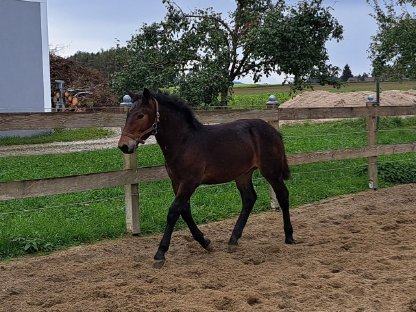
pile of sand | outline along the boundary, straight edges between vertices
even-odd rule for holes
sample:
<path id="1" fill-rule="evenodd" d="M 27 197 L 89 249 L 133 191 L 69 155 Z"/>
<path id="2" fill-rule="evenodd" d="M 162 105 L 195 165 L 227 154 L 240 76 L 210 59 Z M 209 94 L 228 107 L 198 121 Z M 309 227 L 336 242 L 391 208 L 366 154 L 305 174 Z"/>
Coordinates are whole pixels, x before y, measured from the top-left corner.
<path id="1" fill-rule="evenodd" d="M 284 103 L 284 107 L 340 107 L 361 106 L 365 106 L 369 96 L 377 97 L 376 96 L 375 92 L 367 91 L 341 93 L 337 93 L 325 91 L 307 91 Z M 394 106 L 401 105 L 405 106 L 410 105 L 416 105 L 416 90 L 405 91 L 393 90 L 381 92 L 380 99 L 380 105 L 385 106 Z"/>

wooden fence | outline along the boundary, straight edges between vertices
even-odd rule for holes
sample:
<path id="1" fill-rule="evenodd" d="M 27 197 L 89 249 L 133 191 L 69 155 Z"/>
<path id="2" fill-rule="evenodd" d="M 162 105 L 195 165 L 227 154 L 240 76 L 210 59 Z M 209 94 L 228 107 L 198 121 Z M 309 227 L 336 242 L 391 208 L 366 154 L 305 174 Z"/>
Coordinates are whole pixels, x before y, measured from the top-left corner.
<path id="1" fill-rule="evenodd" d="M 377 189 L 377 156 L 411 152 L 416 152 L 416 142 L 406 144 L 384 145 L 377 145 L 377 136 L 376 121 L 379 116 L 395 116 L 416 115 L 416 106 L 375 107 L 370 105 L 364 107 L 310 108 L 284 108 L 261 110 L 229 110 L 197 111 L 196 115 L 202 123 L 221 123 L 243 118 L 260 118 L 278 126 L 280 121 L 296 120 L 367 117 L 367 124 L 368 146 L 362 147 L 307 153 L 288 154 L 289 165 L 294 165 L 326 161 L 361 158 L 369 158 L 369 187 Z M 134 234 L 140 233 L 140 216 L 138 183 L 156 181 L 168 178 L 165 167 L 137 168 L 137 155 L 134 153 L 130 155 L 124 155 L 124 169 L 119 171 L 105 172 L 65 177 L 20 181 L 0 182 L 0 200 L 4 200 L 78 192 L 124 185 L 125 187 L 126 221 L 128 231 Z M 17 130 L 30 130 L 54 128 L 123 127 L 125 120 L 125 112 L 116 110 L 111 112 L 77 113 L 0 113 L 0 131 Z"/>

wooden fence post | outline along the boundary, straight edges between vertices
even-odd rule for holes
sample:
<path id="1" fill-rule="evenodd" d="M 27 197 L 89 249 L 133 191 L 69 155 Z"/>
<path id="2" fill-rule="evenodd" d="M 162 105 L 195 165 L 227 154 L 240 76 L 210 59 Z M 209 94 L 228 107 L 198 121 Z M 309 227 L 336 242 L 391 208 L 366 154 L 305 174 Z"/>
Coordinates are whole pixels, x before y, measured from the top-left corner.
<path id="1" fill-rule="evenodd" d="M 280 206 L 276 197 L 276 195 L 271 185 L 269 183 L 269 187 L 270 205 L 271 209 L 279 210 L 280 208 Z M 270 124 L 278 130 L 279 130 L 280 125 L 279 124 L 279 114 L 277 110 L 277 121 L 274 121 L 270 123 Z"/>
<path id="2" fill-rule="evenodd" d="M 377 112 L 375 107 L 373 107 L 373 103 L 369 102 L 366 106 L 370 109 L 367 118 L 367 136 L 368 146 L 371 147 L 377 145 Z M 369 188 L 377 191 L 378 185 L 378 179 L 377 160 L 377 156 L 369 156 L 368 159 L 368 168 Z"/>
<path id="3" fill-rule="evenodd" d="M 127 231 L 134 235 L 138 235 L 140 232 L 140 218 L 139 195 L 138 184 L 129 184 L 125 186 L 125 205 L 126 221 Z M 137 169 L 137 148 L 134 153 L 130 154 L 124 154 L 124 166 L 123 168 L 127 170 L 130 169 L 132 170 Z"/>

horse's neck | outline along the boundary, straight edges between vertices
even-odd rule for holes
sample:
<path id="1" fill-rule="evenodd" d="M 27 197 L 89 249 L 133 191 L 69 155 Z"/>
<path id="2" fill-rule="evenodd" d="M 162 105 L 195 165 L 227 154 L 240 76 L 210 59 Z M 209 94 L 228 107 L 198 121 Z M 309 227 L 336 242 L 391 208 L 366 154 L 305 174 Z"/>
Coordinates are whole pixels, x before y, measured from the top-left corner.
<path id="1" fill-rule="evenodd" d="M 192 134 L 192 130 L 181 115 L 170 112 L 167 108 L 162 108 L 160 111 L 160 121 L 158 127 L 158 131 L 156 135 L 156 139 L 161 148 L 164 155 L 166 159 L 182 147 L 181 146 Z"/>

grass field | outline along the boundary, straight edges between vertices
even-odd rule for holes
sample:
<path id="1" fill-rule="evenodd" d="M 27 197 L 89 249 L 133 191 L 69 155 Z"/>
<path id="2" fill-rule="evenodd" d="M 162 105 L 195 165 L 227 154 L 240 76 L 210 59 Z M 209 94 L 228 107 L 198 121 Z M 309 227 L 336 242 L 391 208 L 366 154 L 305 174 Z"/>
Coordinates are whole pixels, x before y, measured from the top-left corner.
<path id="1" fill-rule="evenodd" d="M 17 200 L 0 201 L 0 258 L 5 259 L 35 252 L 46 252 L 74 245 L 93 242 L 101 239 L 118 237 L 125 234 L 124 191 L 121 187 L 78 193 Z M 328 162 L 298 166 L 292 166 L 292 177 L 288 182 L 292 208 L 307 203 L 334 196 L 360 191 L 367 189 L 366 159 Z M 122 155 L 117 149 L 99 151 L 52 155 L 0 158 L 0 181 L 35 179 L 122 169 Z M 316 151 L 366 145 L 365 120 L 358 119 L 315 124 L 311 123 L 300 125 L 287 125 L 282 127 L 287 153 Z M 240 207 L 240 198 L 233 182 L 217 186 L 201 187 L 192 198 L 193 213 L 197 222 L 202 223 L 219 220 L 238 214 Z M 168 180 L 157 182 L 140 184 L 142 234 L 156 233 L 161 232 L 165 224 L 167 209 L 174 197 Z M 412 153 L 379 158 L 380 168 L 380 187 L 401 183 L 416 182 L 416 154 Z M 381 118 L 378 143 L 385 144 L 416 142 L 416 116 L 407 119 L 393 118 Z M 140 167 L 163 165 L 163 157 L 157 145 L 140 147 L 138 160 Z M 253 179 L 258 196 L 254 211 L 259 212 L 269 209 L 268 185 L 257 173 Z M 181 221 L 177 228 L 185 227 Z"/>

